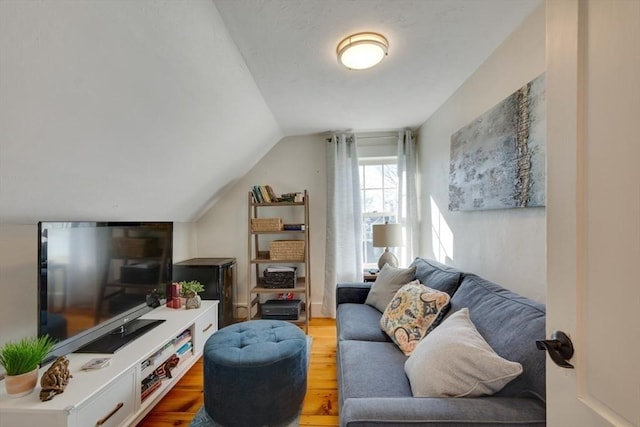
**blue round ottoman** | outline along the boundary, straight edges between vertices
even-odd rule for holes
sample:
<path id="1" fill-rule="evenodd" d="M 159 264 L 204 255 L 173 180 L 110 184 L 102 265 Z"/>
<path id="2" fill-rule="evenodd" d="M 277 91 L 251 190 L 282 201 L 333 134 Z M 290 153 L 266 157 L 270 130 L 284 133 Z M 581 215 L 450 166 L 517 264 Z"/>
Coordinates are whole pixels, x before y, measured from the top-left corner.
<path id="1" fill-rule="evenodd" d="M 224 327 L 212 335 L 204 345 L 204 405 L 207 413 L 215 422 L 224 426 L 238 426 L 247 427 L 279 424 L 293 419 L 299 412 L 306 392 L 307 376 L 307 343 L 306 336 L 300 328 L 288 322 L 277 320 L 253 320 Z"/>

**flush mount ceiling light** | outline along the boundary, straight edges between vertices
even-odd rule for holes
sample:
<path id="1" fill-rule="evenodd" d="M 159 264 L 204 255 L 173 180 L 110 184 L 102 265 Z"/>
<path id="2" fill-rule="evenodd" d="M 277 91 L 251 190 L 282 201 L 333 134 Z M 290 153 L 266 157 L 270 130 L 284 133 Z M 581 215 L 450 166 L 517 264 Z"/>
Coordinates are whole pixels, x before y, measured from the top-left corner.
<path id="1" fill-rule="evenodd" d="M 364 32 L 351 35 L 342 40 L 337 47 L 337 52 L 338 60 L 345 66 L 350 69 L 357 70 L 362 70 L 370 68 L 377 64 L 387 55 L 388 49 L 388 42 L 386 38 L 380 34 L 369 32 Z"/>

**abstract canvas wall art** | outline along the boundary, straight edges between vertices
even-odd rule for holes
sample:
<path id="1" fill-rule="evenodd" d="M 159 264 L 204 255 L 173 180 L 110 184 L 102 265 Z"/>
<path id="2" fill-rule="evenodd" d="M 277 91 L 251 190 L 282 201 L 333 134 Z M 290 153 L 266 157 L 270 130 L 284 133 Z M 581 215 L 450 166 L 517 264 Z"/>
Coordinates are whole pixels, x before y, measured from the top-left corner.
<path id="1" fill-rule="evenodd" d="M 545 149 L 546 127 L 545 76 L 544 73 L 522 87 L 475 120 L 452 135 L 450 151 L 449 210 L 453 211 L 498 209 L 524 207 L 545 206 Z"/>

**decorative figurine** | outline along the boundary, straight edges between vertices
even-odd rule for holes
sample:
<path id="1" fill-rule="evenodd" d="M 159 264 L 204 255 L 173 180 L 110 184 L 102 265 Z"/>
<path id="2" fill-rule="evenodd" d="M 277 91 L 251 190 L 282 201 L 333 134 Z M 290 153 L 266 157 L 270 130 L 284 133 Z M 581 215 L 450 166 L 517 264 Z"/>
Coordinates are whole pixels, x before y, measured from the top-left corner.
<path id="1" fill-rule="evenodd" d="M 58 394 L 63 393 L 69 381 L 72 376 L 68 370 L 69 360 L 64 356 L 59 356 L 44 374 L 41 379 L 41 383 L 42 389 L 40 393 L 40 401 L 46 401 L 50 400 Z"/>
<path id="2" fill-rule="evenodd" d="M 154 308 L 156 308 L 160 306 L 160 296 L 157 289 L 153 289 L 147 294 L 146 299 L 147 306 Z"/>
<path id="3" fill-rule="evenodd" d="M 155 369 L 154 374 L 161 379 L 168 378 L 172 378 L 172 374 L 171 371 L 179 364 L 180 358 L 174 354 L 161 365 Z"/>

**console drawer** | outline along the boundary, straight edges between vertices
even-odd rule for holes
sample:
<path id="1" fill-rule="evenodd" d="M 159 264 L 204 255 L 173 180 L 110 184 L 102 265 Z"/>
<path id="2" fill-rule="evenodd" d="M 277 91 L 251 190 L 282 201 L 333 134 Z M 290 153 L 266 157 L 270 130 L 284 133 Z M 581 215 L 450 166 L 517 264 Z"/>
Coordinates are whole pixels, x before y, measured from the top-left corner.
<path id="1" fill-rule="evenodd" d="M 205 342 L 212 334 L 218 330 L 218 326 L 217 321 L 218 317 L 217 310 L 219 305 L 215 305 L 209 309 L 201 316 L 196 319 L 194 327 L 195 329 L 192 334 L 194 338 L 193 346 L 194 354 L 198 355 L 203 352 Z"/>
<path id="2" fill-rule="evenodd" d="M 114 427 L 124 425 L 124 421 L 131 417 L 135 410 L 134 406 L 136 401 L 134 388 L 135 382 L 134 368 L 119 376 L 117 380 L 110 384 L 102 391 L 96 394 L 85 404 L 78 409 L 76 426 L 91 427 Z"/>

